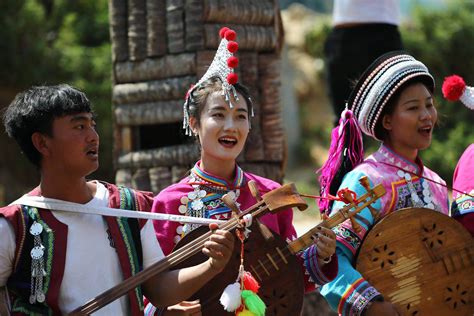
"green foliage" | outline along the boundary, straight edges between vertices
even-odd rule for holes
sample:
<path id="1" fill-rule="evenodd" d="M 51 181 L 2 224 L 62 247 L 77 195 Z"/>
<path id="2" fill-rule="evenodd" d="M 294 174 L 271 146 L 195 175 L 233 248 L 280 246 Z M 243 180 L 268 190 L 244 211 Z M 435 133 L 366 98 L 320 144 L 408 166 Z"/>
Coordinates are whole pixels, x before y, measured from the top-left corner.
<path id="1" fill-rule="evenodd" d="M 455 166 L 461 154 L 469 144 L 474 142 L 474 132 L 472 125 L 474 118 L 474 112 L 466 108 L 459 102 L 450 103 L 442 98 L 441 87 L 445 76 L 457 74 L 463 77 L 467 84 L 474 85 L 474 1 L 452 0 L 442 10 L 425 6 L 415 6 L 411 21 L 401 26 L 402 36 L 406 51 L 425 63 L 435 78 L 437 84 L 435 95 L 439 119 L 439 126 L 435 130 L 432 145 L 420 154 L 427 166 L 439 173 L 441 177 L 450 183 Z M 324 20 L 306 35 L 306 52 L 318 58 L 323 58 L 323 45 L 330 29 L 329 20 Z M 371 141 L 365 141 L 366 151 L 370 152 L 378 148 L 378 143 Z"/>
<path id="2" fill-rule="evenodd" d="M 427 165 L 439 173 L 448 183 L 452 181 L 452 174 L 458 159 L 464 150 L 469 144 L 474 142 L 474 132 L 472 128 L 474 113 L 466 108 L 459 102 L 448 102 L 442 98 L 441 87 L 445 76 L 457 74 L 463 77 L 468 84 L 474 85 L 474 2 L 457 0 L 452 2 L 443 10 L 431 10 L 419 7 L 415 9 L 413 21 L 402 28 L 402 36 L 406 49 L 418 59 L 424 62 L 434 76 L 437 84 L 435 94 L 440 123 L 435 132 L 430 148 L 422 153 L 422 157 Z"/>
<path id="3" fill-rule="evenodd" d="M 0 57 L 3 62 L 0 71 L 0 86 L 7 86 L 19 91 L 32 85 L 68 83 L 84 91 L 92 102 L 98 115 L 98 125 L 101 138 L 101 158 L 102 166 L 95 176 L 110 181 L 113 175 L 111 164 L 106 162 L 112 161 L 112 130 L 110 97 L 111 93 L 111 52 L 108 21 L 108 1 L 84 0 L 73 1 L 65 0 L 2 0 L 0 6 L 0 19 L 3 23 L 0 29 Z"/>
<path id="4" fill-rule="evenodd" d="M 306 34 L 305 35 L 305 52 L 313 56 L 321 58 L 324 56 L 324 45 L 325 41 L 331 30 L 331 21 L 330 16 L 321 16 L 321 17 L 315 27 Z"/>

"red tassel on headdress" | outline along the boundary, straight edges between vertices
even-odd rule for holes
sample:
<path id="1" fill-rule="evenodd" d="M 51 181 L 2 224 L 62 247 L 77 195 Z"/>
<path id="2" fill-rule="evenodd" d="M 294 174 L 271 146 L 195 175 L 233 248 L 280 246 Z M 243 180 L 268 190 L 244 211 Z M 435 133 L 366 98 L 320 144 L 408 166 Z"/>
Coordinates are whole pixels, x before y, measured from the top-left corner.
<path id="1" fill-rule="evenodd" d="M 228 27 L 222 27 L 219 32 L 219 36 L 222 38 L 224 38 L 227 31 L 230 30 Z"/>
<path id="2" fill-rule="evenodd" d="M 227 61 L 227 65 L 231 68 L 236 68 L 238 65 L 239 61 L 237 57 L 233 56 L 229 57 Z"/>
<path id="3" fill-rule="evenodd" d="M 445 78 L 445 79 L 442 86 L 442 91 L 443 95 L 447 100 L 452 101 L 458 101 L 462 95 L 465 89 L 466 85 L 466 84 L 462 77 L 456 75 L 452 75 Z"/>
<path id="4" fill-rule="evenodd" d="M 232 53 L 235 53 L 238 49 L 238 43 L 233 41 L 229 41 L 227 45 L 227 49 Z"/>
<path id="5" fill-rule="evenodd" d="M 227 78 L 227 82 L 232 85 L 238 82 L 238 75 L 235 73 L 232 73 L 228 74 Z"/>
<path id="6" fill-rule="evenodd" d="M 346 109 L 342 113 L 339 121 L 339 125 L 332 130 L 331 139 L 331 144 L 328 155 L 328 158 L 324 165 L 316 172 L 321 174 L 319 178 L 321 198 L 318 203 L 321 213 L 326 213 L 330 206 L 329 198 L 331 186 L 337 174 L 342 172 L 342 176 L 349 171 L 362 162 L 364 157 L 362 134 L 355 117 L 351 111 Z M 346 168 L 349 170 L 341 170 Z"/>
<path id="7" fill-rule="evenodd" d="M 233 30 L 229 29 L 224 33 L 224 37 L 229 41 L 234 41 L 236 38 L 236 32 Z"/>

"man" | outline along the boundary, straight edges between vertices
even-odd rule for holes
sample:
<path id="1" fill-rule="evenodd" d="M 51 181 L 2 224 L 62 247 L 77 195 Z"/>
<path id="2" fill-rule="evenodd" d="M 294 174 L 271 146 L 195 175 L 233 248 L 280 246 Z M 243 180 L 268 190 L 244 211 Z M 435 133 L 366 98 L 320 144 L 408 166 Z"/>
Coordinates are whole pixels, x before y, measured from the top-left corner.
<path id="1" fill-rule="evenodd" d="M 0 286 L 7 286 L 12 312 L 19 315 L 50 314 L 58 315 L 68 313 L 94 297 L 163 258 L 163 253 L 155 237 L 151 221 L 78 213 L 72 213 L 43 209 L 25 205 L 11 205 L 0 209 Z M 90 103 L 84 93 L 67 85 L 33 87 L 17 95 L 4 114 L 4 124 L 8 135 L 16 140 L 24 154 L 40 170 L 41 180 L 39 186 L 27 195 L 42 197 L 83 204 L 88 207 L 107 207 L 148 211 L 152 202 L 152 194 L 133 190 L 98 181 L 87 181 L 86 177 L 98 168 L 99 136 L 96 131 L 94 117 Z M 232 253 L 233 237 L 231 233 L 217 229 L 205 244 L 202 251 L 209 256 L 208 260 L 198 265 L 180 270 L 167 271 L 148 280 L 138 288 L 98 311 L 98 315 L 141 315 L 143 311 L 142 292 L 155 305 L 168 306 L 186 299 L 224 268 Z"/>

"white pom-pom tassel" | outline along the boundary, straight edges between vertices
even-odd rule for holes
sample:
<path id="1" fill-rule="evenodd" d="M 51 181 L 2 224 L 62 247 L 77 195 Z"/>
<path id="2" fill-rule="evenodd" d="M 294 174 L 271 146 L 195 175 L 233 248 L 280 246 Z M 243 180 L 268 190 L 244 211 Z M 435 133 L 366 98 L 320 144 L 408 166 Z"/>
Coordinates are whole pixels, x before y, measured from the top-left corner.
<path id="1" fill-rule="evenodd" d="M 466 86 L 464 92 L 460 98 L 460 101 L 466 105 L 469 109 L 474 110 L 474 87 L 472 87 Z"/>
<path id="2" fill-rule="evenodd" d="M 233 312 L 239 308 L 241 304 L 241 292 L 240 283 L 236 282 L 235 283 L 228 285 L 224 290 L 220 298 L 220 302 L 223 306 L 225 310 L 229 312 Z"/>

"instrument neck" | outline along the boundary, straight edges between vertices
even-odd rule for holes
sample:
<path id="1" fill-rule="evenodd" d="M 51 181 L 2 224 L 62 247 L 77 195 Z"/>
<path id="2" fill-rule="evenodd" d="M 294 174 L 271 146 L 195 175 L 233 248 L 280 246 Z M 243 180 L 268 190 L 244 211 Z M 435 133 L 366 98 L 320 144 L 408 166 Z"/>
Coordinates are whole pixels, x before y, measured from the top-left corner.
<path id="1" fill-rule="evenodd" d="M 341 213 L 338 213 L 333 216 L 323 221 L 313 228 L 298 238 L 292 241 L 288 244 L 288 248 L 293 255 L 304 249 L 310 246 L 314 243 L 313 238 L 319 231 L 319 227 L 332 228 L 346 220 Z"/>

